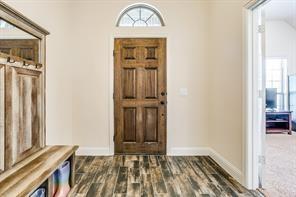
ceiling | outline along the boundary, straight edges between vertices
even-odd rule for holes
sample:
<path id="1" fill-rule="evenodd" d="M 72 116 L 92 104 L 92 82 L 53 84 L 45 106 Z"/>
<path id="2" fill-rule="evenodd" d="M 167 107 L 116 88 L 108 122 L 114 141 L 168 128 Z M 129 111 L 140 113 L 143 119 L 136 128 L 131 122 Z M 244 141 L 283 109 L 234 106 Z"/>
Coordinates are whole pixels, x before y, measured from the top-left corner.
<path id="1" fill-rule="evenodd" d="M 264 8 L 264 9 L 266 13 L 266 19 L 269 20 L 283 20 L 285 21 L 296 29 L 296 0 L 272 0 L 266 4 Z"/>

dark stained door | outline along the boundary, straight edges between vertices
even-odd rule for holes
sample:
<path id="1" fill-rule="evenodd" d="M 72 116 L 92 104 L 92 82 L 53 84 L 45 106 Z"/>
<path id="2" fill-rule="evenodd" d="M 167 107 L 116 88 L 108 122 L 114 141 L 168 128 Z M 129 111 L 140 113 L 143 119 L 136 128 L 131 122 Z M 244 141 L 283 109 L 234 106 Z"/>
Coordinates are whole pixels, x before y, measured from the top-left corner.
<path id="1" fill-rule="evenodd" d="M 166 39 L 162 38 L 125 38 L 123 39 L 115 39 L 115 49 L 114 53 L 115 67 L 114 90 L 115 118 L 115 154 L 166 154 L 166 105 L 167 101 L 166 86 Z"/>

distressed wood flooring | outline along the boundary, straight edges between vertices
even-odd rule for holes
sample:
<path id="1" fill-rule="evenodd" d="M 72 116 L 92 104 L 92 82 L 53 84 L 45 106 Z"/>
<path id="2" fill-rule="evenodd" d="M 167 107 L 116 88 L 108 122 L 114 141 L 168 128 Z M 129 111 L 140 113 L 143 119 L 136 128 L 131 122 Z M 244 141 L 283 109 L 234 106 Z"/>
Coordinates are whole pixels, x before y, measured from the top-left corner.
<path id="1" fill-rule="evenodd" d="M 191 157 L 179 156 L 138 156 L 132 155 L 122 156 L 93 157 L 89 156 L 85 157 L 77 157 L 76 164 L 76 186 L 70 195 L 75 197 L 84 196 L 92 197 L 101 196 L 105 197 L 112 196 L 163 196 L 182 196 L 186 197 L 197 196 L 229 196 L 233 197 L 238 196 L 260 196 L 260 194 L 254 191 L 248 191 L 237 182 L 215 162 L 210 157 L 204 156 Z"/>

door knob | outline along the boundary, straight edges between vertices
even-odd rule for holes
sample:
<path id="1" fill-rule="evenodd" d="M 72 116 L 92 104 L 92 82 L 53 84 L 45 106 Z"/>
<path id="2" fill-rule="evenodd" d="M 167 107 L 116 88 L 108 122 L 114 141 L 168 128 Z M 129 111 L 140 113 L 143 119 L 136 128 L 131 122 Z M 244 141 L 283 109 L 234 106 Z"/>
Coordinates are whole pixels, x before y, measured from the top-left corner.
<path id="1" fill-rule="evenodd" d="M 163 101 L 160 102 L 161 105 L 165 105 L 165 102 Z"/>
<path id="2" fill-rule="evenodd" d="M 165 92 L 161 92 L 161 96 L 165 96 L 167 94 Z"/>

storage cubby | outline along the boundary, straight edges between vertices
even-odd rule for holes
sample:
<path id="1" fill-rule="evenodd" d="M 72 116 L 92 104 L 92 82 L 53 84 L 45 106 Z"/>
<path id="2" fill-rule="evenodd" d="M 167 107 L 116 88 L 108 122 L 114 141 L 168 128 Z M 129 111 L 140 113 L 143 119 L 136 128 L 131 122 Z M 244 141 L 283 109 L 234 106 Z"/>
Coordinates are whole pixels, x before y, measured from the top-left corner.
<path id="1" fill-rule="evenodd" d="M 43 195 L 40 194 L 40 191 L 39 193 L 35 193 L 39 191 L 41 190 L 39 189 L 44 189 L 44 196 L 45 197 L 49 197 L 48 192 L 49 191 L 48 188 L 48 180 L 47 180 L 41 184 L 37 189 L 32 192 L 32 194 L 30 194 L 30 197 L 43 197 Z"/>
<path id="2" fill-rule="evenodd" d="M 55 177 L 55 174 L 60 167 L 66 162 L 69 162 L 69 176 L 68 181 L 67 181 L 71 189 L 74 187 L 75 183 L 75 155 L 72 155 L 61 164 L 51 175 L 48 180 L 48 196 L 50 197 L 54 196 L 58 189 L 58 181 L 59 183 L 58 177 Z"/>

